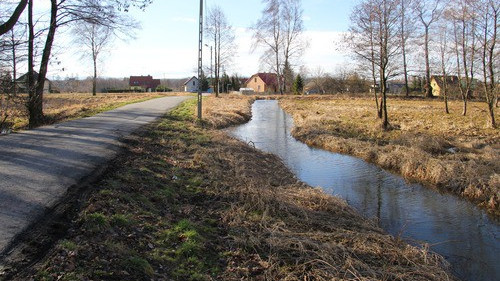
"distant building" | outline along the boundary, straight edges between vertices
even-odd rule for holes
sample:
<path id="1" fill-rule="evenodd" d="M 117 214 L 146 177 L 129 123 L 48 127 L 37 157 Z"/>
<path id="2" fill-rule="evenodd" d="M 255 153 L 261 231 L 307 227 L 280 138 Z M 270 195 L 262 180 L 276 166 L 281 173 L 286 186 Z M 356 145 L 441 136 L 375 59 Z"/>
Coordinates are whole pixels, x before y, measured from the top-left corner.
<path id="1" fill-rule="evenodd" d="M 403 92 L 405 88 L 405 84 L 404 82 L 396 81 L 388 81 L 387 84 L 387 92 L 390 93 L 395 94 L 399 94 Z"/>
<path id="2" fill-rule="evenodd" d="M 28 86 L 29 88 L 28 81 L 28 73 L 25 74 L 16 79 L 15 84 L 16 84 L 18 93 L 28 93 Z M 46 78 L 45 80 L 43 93 L 46 94 L 51 92 L 51 82 L 50 80 Z M 37 85 L 37 83 L 39 75 L 40 74 L 35 71 L 33 73 L 33 78 L 35 82 L 35 88 Z"/>
<path id="3" fill-rule="evenodd" d="M 446 81 L 446 85 L 449 93 L 452 93 L 457 91 L 459 86 L 459 80 L 457 76 L 437 76 L 437 75 L 431 77 L 431 82 L 432 92 L 433 96 L 441 96 L 444 88 L 444 84 Z"/>
<path id="4" fill-rule="evenodd" d="M 198 92 L 199 88 L 199 81 L 197 77 L 193 76 L 184 83 L 184 91 L 187 92 Z"/>
<path id="5" fill-rule="evenodd" d="M 153 79 L 153 77 L 149 75 L 147 76 L 130 76 L 129 83 L 130 88 L 133 90 L 143 91 L 148 92 L 155 92 L 157 87 L 161 84 L 160 79 Z"/>
<path id="6" fill-rule="evenodd" d="M 276 93 L 278 90 L 278 82 L 277 75 L 273 73 L 257 73 L 250 77 L 246 82 L 246 88 L 250 88 L 252 89 L 257 93 Z"/>

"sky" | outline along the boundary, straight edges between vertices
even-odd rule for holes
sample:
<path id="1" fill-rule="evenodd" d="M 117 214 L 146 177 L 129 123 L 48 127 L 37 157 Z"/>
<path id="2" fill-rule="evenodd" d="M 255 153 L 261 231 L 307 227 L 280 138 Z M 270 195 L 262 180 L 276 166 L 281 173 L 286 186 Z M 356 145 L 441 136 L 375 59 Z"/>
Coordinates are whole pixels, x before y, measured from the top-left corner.
<path id="1" fill-rule="evenodd" d="M 128 13 L 143 26 L 136 34 L 136 39 L 127 41 L 115 40 L 111 48 L 102 56 L 99 71 L 100 76 L 121 78 L 133 75 L 151 75 L 157 78 L 183 78 L 196 75 L 198 30 L 199 0 L 155 0 L 143 11 L 135 9 Z M 333 72 L 340 67 L 349 67 L 349 57 L 338 49 L 338 44 L 341 40 L 342 33 L 348 30 L 349 16 L 356 1 L 344 0 L 303 0 L 305 36 L 310 45 L 300 62 L 311 74 L 319 68 L 326 72 Z M 251 51 L 252 33 L 249 29 L 260 17 L 264 4 L 259 0 L 204 0 L 207 6 L 219 5 L 235 30 L 237 53 L 232 66 L 226 68 L 228 73 L 248 77 L 255 73 L 269 70 L 260 66 L 259 59 L 262 50 Z M 49 72 L 49 77 L 75 77 L 84 78 L 92 74 L 91 60 L 82 59 L 81 50 L 71 44 L 71 32 L 67 31 L 59 34 L 57 47 L 54 52 L 58 64 L 53 64 Z M 210 66 L 210 48 L 204 47 L 203 62 L 205 66 Z M 41 0 L 34 3 L 41 9 L 48 4 L 49 0 Z M 205 39 L 204 44 L 210 42 Z"/>

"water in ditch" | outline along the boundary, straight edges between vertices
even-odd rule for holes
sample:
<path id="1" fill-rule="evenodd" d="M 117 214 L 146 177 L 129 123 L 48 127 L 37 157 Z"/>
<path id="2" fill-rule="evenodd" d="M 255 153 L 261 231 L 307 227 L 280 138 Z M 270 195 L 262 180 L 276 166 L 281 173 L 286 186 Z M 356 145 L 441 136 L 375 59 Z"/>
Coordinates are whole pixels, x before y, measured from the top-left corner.
<path id="1" fill-rule="evenodd" d="M 487 281 L 500 279 L 500 224 L 492 220 L 481 210 L 474 205 L 453 195 L 443 194 L 417 184 L 408 183 L 403 179 L 361 159 L 309 147 L 293 138 L 290 133 L 293 126 L 293 119 L 280 108 L 277 101 L 266 101 L 260 100 L 255 102 L 252 109 L 253 117 L 251 121 L 245 124 L 231 129 L 230 133 L 243 141 L 254 144 L 256 148 L 278 155 L 291 170 L 304 182 L 312 186 L 322 187 L 326 192 L 344 199 L 367 218 L 376 218 L 382 228 L 392 235 L 399 236 L 412 244 L 427 243 L 432 251 L 439 253 L 450 262 L 454 274 L 464 280 L 482 280 Z"/>

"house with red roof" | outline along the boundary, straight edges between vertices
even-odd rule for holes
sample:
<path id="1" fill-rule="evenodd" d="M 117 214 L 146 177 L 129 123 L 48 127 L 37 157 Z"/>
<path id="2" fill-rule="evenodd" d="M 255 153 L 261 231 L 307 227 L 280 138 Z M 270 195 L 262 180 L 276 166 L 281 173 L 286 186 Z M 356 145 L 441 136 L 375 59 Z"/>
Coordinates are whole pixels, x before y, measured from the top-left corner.
<path id="1" fill-rule="evenodd" d="M 149 75 L 147 76 L 130 76 L 129 83 L 129 85 L 133 91 L 134 90 L 149 92 L 155 92 L 157 87 L 161 84 L 160 79 L 153 79 L 153 77 Z"/>
<path id="2" fill-rule="evenodd" d="M 246 88 L 250 88 L 254 90 L 254 92 L 259 93 L 276 93 L 278 90 L 278 82 L 277 75 L 273 73 L 257 73 L 250 77 L 246 82 Z"/>

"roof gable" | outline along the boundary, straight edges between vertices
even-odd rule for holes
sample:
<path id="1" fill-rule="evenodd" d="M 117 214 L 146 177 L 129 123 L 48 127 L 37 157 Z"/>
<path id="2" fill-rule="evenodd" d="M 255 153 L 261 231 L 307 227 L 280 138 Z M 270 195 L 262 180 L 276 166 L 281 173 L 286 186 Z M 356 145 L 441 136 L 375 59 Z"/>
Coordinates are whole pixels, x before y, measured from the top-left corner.
<path id="1" fill-rule="evenodd" d="M 198 78 L 194 76 L 190 78 L 183 84 L 185 85 L 189 84 L 193 79 L 197 81 L 198 81 Z"/>
<path id="2" fill-rule="evenodd" d="M 443 76 L 435 75 L 431 77 L 431 81 L 433 78 L 439 86 L 442 87 L 444 81 L 446 81 L 446 84 L 449 85 L 457 85 L 459 80 L 457 76 Z"/>
<path id="3" fill-rule="evenodd" d="M 154 88 L 158 87 L 161 83 L 159 79 L 153 79 L 153 77 L 149 75 L 147 76 L 130 76 L 129 82 L 129 86 L 134 87 Z"/>
<path id="4" fill-rule="evenodd" d="M 277 81 L 277 75 L 274 73 L 259 73 L 255 74 L 251 77 L 248 79 L 246 83 L 250 82 L 253 78 L 259 77 L 267 86 L 275 86 L 278 84 Z"/>
<path id="5" fill-rule="evenodd" d="M 28 80 L 28 73 L 26 73 L 24 74 L 15 80 L 18 82 L 27 82 Z M 33 78 L 36 82 L 38 80 L 39 74 L 38 72 L 34 71 L 33 72 Z M 46 78 L 45 77 L 45 81 L 49 81 L 50 83 L 50 80 Z"/>

